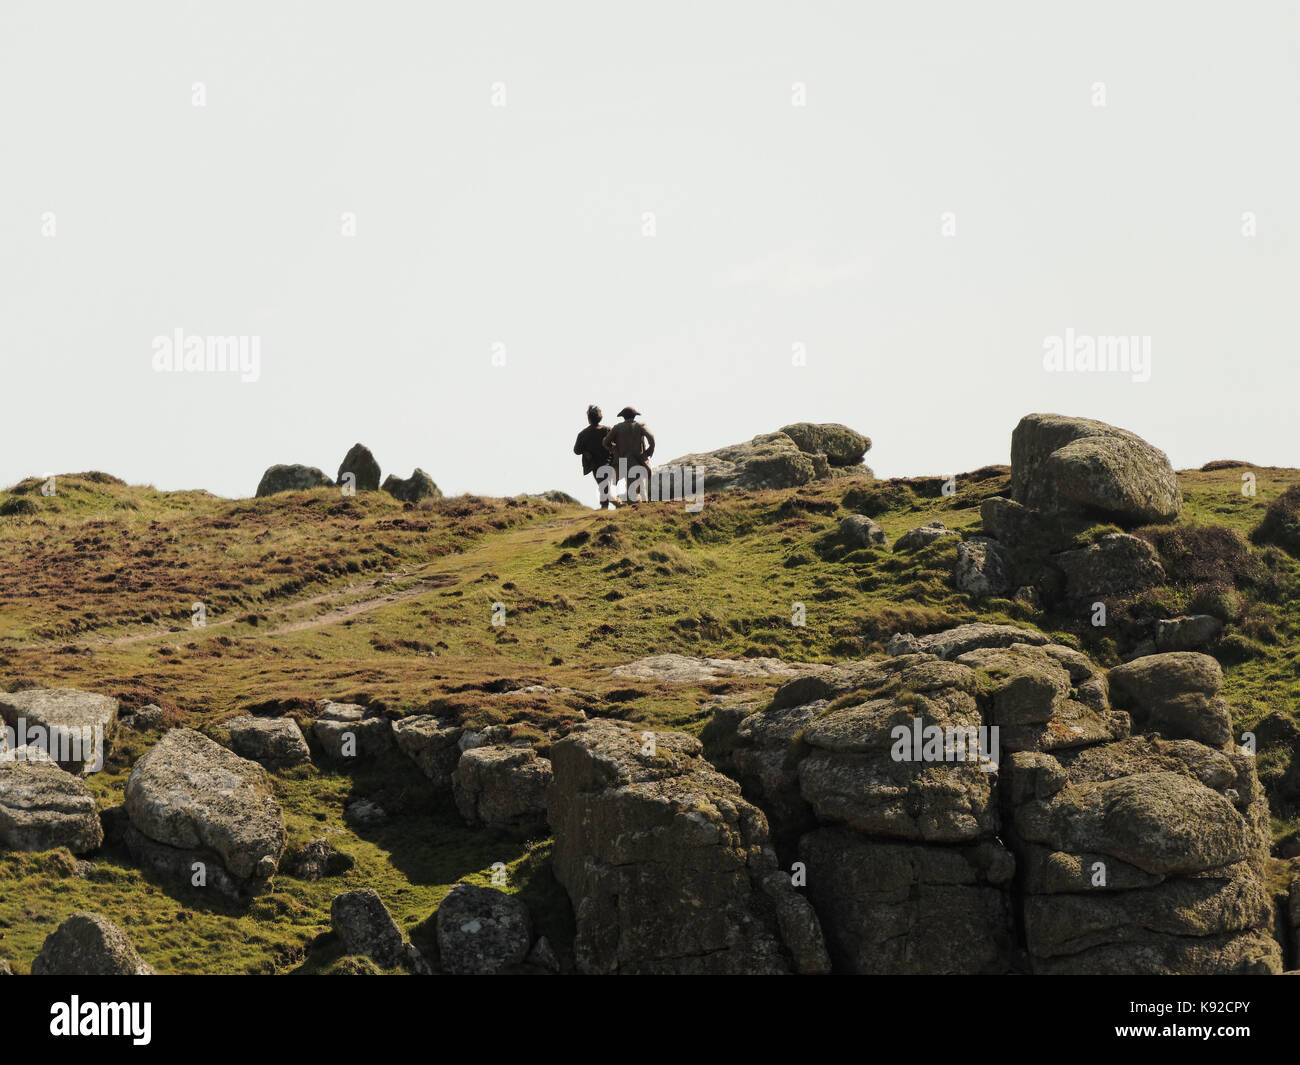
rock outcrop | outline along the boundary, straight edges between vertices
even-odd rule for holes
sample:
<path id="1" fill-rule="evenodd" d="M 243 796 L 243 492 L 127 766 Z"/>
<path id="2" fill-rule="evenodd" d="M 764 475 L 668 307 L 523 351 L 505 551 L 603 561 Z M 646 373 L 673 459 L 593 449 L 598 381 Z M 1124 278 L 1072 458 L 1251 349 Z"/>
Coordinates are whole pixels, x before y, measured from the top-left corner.
<path id="1" fill-rule="evenodd" d="M 319 468 L 296 464 L 278 464 L 270 467 L 265 471 L 256 489 L 255 497 L 263 497 L 286 491 L 305 490 L 323 486 L 329 486 L 334 483 Z"/>
<path id="2" fill-rule="evenodd" d="M 872 476 L 871 471 L 860 463 L 872 444 L 867 437 L 836 423 L 795 423 L 773 433 L 761 434 L 748 441 L 708 452 L 686 455 L 655 466 L 655 472 L 702 469 L 704 478 L 704 491 L 717 492 L 792 488 L 822 478 L 846 475 Z M 682 479 L 679 473 L 676 478 L 662 477 L 658 498 L 678 498 L 681 494 Z"/>
<path id="3" fill-rule="evenodd" d="M 1167 456 L 1135 434 L 1097 421 L 1051 414 L 1030 414 L 1021 419 L 1011 437 L 1012 497 L 1027 506 L 1047 512 L 1076 511 L 1132 525 L 1173 521 L 1182 510 L 1181 492 Z"/>
<path id="4" fill-rule="evenodd" d="M 78 911 L 66 919 L 47 938 L 32 964 L 32 975 L 88 976 L 154 975 L 154 971 L 139 955 L 125 933 L 112 922 L 101 915 Z"/>
<path id="5" fill-rule="evenodd" d="M 436 499 L 442 498 L 443 494 L 430 476 L 417 466 L 411 476 L 405 479 L 398 478 L 391 474 L 383 481 L 382 489 L 403 502 L 415 503 L 428 498 Z"/>
<path id="6" fill-rule="evenodd" d="M 194 862 L 201 862 L 209 883 L 226 893 L 261 890 L 276 871 L 286 841 L 282 812 L 274 797 L 269 776 L 261 766 L 237 755 L 191 729 L 173 729 L 136 762 L 125 789 L 125 806 L 130 822 L 126 840 L 137 860 L 162 874 L 169 874 L 193 882 Z"/>
<path id="7" fill-rule="evenodd" d="M 550 749 L 556 777 L 548 795 L 549 820 L 554 834 L 554 870 L 574 905 L 576 924 L 575 955 L 578 971 L 591 974 L 640 973 L 652 974 L 822 972 L 828 965 L 820 930 L 809 904 L 792 887 L 790 874 L 778 870 L 764 815 L 740 796 L 738 786 L 700 758 L 700 741 L 681 733 L 656 732 L 652 744 L 639 731 L 614 721 L 598 720 L 580 726 Z"/>
<path id="8" fill-rule="evenodd" d="M 1011 626 L 973 625 L 924 637 L 896 638 L 894 658 L 842 664 L 789 681 L 764 705 L 746 711 L 720 710 L 705 733 L 708 757 L 742 784 L 744 796 L 769 814 L 782 864 L 805 863 L 809 893 L 837 971 L 864 973 L 1236 973 L 1281 971 L 1264 871 L 1269 848 L 1268 808 L 1251 756 L 1233 750 L 1217 662 L 1189 652 L 1151 656 L 1104 673 L 1086 655 Z"/>
<path id="9" fill-rule="evenodd" d="M 360 443 L 356 443 L 349 450 L 340 464 L 337 473 L 336 480 L 340 485 L 347 484 L 347 475 L 352 474 L 354 488 L 359 491 L 365 490 L 374 491 L 380 488 L 380 467 L 370 450 Z"/>

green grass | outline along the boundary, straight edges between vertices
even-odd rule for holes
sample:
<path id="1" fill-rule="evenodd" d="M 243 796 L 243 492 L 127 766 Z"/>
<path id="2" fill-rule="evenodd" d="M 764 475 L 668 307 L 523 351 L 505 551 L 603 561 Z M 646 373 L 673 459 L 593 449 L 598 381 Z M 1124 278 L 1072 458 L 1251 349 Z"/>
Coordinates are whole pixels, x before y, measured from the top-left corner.
<path id="1" fill-rule="evenodd" d="M 463 497 L 410 507 L 374 492 L 346 501 L 332 488 L 260 500 L 223 500 L 201 492 L 165 493 L 82 475 L 59 477 L 57 497 L 41 497 L 37 481 L 0 494 L 0 687 L 74 686 L 116 695 L 129 705 L 158 703 L 175 723 L 215 730 L 221 719 L 251 707 L 276 704 L 303 719 L 321 697 L 362 702 L 398 715 L 433 710 L 475 726 L 501 722 L 530 737 L 595 714 L 699 734 L 718 694 L 773 688 L 780 681 L 732 679 L 683 688 L 613 678 L 609 667 L 664 651 L 718 657 L 762 655 L 802 661 L 832 661 L 880 652 L 895 631 L 931 632 L 974 619 L 1034 626 L 1113 665 L 1115 642 L 1067 616 L 1043 614 L 1016 600 L 975 601 L 952 588 L 953 539 L 910 553 L 845 549 L 836 530 L 849 512 L 872 513 L 891 539 L 932 519 L 969 534 L 980 532 L 979 501 L 1008 490 L 1005 466 L 958 477 L 956 494 L 944 495 L 939 477 L 877 483 L 847 478 L 787 491 L 736 494 L 691 515 L 679 504 L 651 504 L 607 513 L 547 503 Z M 340 890 L 373 886 L 418 946 L 433 951 L 431 914 L 459 880 L 486 883 L 493 862 L 504 862 L 543 932 L 562 953 L 573 939 L 568 904 L 550 872 L 548 840 L 521 842 L 465 827 L 447 798 L 432 798 L 424 778 L 398 754 L 390 764 L 355 776 L 311 769 L 275 775 L 292 847 L 326 833 L 356 863 L 347 873 L 312 884 L 281 874 L 272 894 L 240 905 L 149 879 L 118 851 L 106 848 L 83 878 L 67 855 L 0 855 L 0 955 L 25 971 L 48 932 L 75 908 L 102 911 L 125 928 L 148 961 L 164 972 L 323 972 L 341 963 L 340 947 L 329 932 L 329 902 Z M 1226 635 L 1247 653 L 1225 655 L 1225 694 L 1239 723 L 1253 722 L 1269 710 L 1294 714 L 1300 689 L 1300 566 L 1280 549 L 1247 542 L 1268 503 L 1300 480 L 1298 471 L 1257 469 L 1257 496 L 1240 495 L 1240 469 L 1180 473 L 1187 506 L 1178 533 L 1217 525 L 1238 534 L 1255 582 L 1235 584 Z M 1170 569 L 1188 573 L 1143 601 L 1173 610 L 1224 602 L 1197 575 L 1220 556 L 1200 547 Z M 156 737 L 123 732 L 104 772 L 88 779 L 102 808 L 120 803 L 130 766 Z M 347 799 L 372 796 L 394 815 L 388 826 L 359 834 L 341 817 Z M 502 679 L 571 689 L 557 694 L 502 695 Z M 189 625 L 193 601 L 207 604 L 208 627 Z M 1284 836 L 1298 821 L 1279 806 L 1275 830 Z M 35 513 L 2 513 L 11 499 L 31 500 Z M 1197 534 L 1188 543 L 1225 545 L 1222 534 Z M 505 626 L 491 624 L 496 603 L 506 606 Z M 790 623 L 802 603 L 806 625 Z"/>

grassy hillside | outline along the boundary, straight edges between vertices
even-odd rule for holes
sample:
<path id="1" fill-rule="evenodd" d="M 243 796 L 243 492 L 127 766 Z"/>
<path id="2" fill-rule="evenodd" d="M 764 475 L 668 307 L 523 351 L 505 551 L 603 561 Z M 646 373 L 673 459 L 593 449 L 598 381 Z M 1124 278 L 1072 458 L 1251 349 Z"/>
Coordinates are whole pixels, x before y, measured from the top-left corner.
<path id="1" fill-rule="evenodd" d="M 891 538 L 935 518 L 958 530 L 978 529 L 980 500 L 1006 491 L 1008 470 L 995 466 L 958 477 L 956 495 L 944 496 L 939 477 L 883 482 L 846 478 L 782 492 L 745 493 L 710 501 L 698 515 L 666 502 L 606 513 L 533 500 L 457 498 L 404 506 L 382 492 L 345 500 L 331 488 L 245 501 L 127 486 L 102 474 L 63 475 L 49 498 L 34 479 L 0 494 L 0 688 L 81 687 L 165 709 L 169 720 L 219 735 L 221 718 L 271 704 L 305 721 L 322 697 L 379 706 L 394 716 L 434 710 L 473 725 L 507 723 L 528 736 L 586 713 L 699 732 L 717 695 L 776 683 L 747 679 L 676 688 L 611 677 L 609 667 L 656 652 L 829 661 L 879 652 L 895 631 L 930 632 L 973 619 L 1031 624 L 1114 664 L 1125 625 L 1142 616 L 1200 610 L 1225 616 L 1225 696 L 1244 725 L 1272 710 L 1295 714 L 1299 683 L 1300 565 L 1281 549 L 1247 543 L 1268 502 L 1300 481 L 1300 471 L 1255 468 L 1257 495 L 1242 496 L 1240 467 L 1180 473 L 1186 515 L 1176 528 L 1141 531 L 1161 549 L 1171 583 L 1117 607 L 1113 627 L 1095 631 L 1081 618 L 1046 614 L 1019 600 L 976 601 L 952 588 L 953 540 L 911 554 L 845 549 L 836 532 L 847 513 L 872 514 Z M 461 879 L 485 881 L 494 862 L 508 865 L 511 889 L 526 893 L 540 927 L 561 949 L 572 934 L 566 901 L 549 873 L 547 840 L 520 841 L 465 828 L 448 799 L 431 799 L 424 776 L 399 756 L 381 772 L 351 774 L 308 767 L 275 776 L 293 847 L 326 833 L 355 863 L 347 873 L 311 884 L 281 873 L 274 893 L 240 905 L 152 880 L 112 847 L 80 865 L 66 853 L 0 856 L 0 954 L 25 971 L 47 933 L 74 908 L 100 909 L 126 928 L 147 961 L 163 972 L 311 972 L 328 968 L 339 952 L 329 932 L 329 900 L 341 890 L 373 885 L 419 946 L 431 946 L 431 914 L 450 886 Z M 119 804 L 131 764 L 157 737 L 123 731 L 104 772 L 87 779 L 103 808 Z M 394 816 L 388 825 L 359 833 L 342 819 L 346 799 L 374 797 Z M 1279 804 L 1278 835 L 1293 828 L 1292 812 Z M 525 684 L 544 684 L 558 691 L 509 695 Z M 191 624 L 195 603 L 203 603 L 206 625 Z M 505 625 L 493 625 L 494 603 L 504 606 Z M 791 625 L 796 604 L 803 604 L 805 625 Z M 1106 529 L 1081 529 L 1081 544 Z"/>

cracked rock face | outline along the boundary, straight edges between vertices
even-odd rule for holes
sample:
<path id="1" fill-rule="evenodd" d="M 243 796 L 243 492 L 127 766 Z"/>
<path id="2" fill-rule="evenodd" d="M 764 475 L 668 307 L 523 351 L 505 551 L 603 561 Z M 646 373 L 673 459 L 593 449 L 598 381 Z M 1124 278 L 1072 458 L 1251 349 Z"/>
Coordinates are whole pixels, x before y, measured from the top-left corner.
<path id="1" fill-rule="evenodd" d="M 574 958 L 583 973 L 741 973 L 822 972 L 829 966 L 817 919 L 786 873 L 778 870 L 764 814 L 740 797 L 738 784 L 719 773 L 700 756 L 700 741 L 681 733 L 655 732 L 653 747 L 640 731 L 614 721 L 598 720 L 579 727 L 551 748 L 555 779 L 548 793 L 548 816 L 555 836 L 554 869 L 573 902 L 577 927 Z"/>
<path id="2" fill-rule="evenodd" d="M 945 633 L 895 640 L 893 659 L 838 664 L 787 682 L 765 706 L 721 709 L 705 733 L 710 758 L 740 781 L 745 795 L 771 815 L 783 865 L 806 863 L 807 888 L 837 971 L 870 973 L 1264 973 L 1281 971 L 1264 871 L 1270 843 L 1268 806 L 1252 758 L 1226 743 L 1216 661 L 1190 652 L 1154 655 L 1104 673 L 1082 653 L 1009 626 L 963 626 Z M 939 736 L 983 725 L 995 765 L 949 756 L 962 746 L 892 744 L 914 718 Z"/>

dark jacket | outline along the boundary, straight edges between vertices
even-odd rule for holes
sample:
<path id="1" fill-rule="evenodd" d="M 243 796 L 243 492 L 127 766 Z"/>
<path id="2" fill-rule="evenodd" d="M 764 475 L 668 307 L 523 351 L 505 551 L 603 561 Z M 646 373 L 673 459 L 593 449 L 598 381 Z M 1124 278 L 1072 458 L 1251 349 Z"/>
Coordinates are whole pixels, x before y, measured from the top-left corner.
<path id="1" fill-rule="evenodd" d="M 607 426 L 599 425 L 590 425 L 578 434 L 573 450 L 574 454 L 582 456 L 584 474 L 591 473 L 609 462 L 608 452 L 603 441 L 609 430 Z"/>

